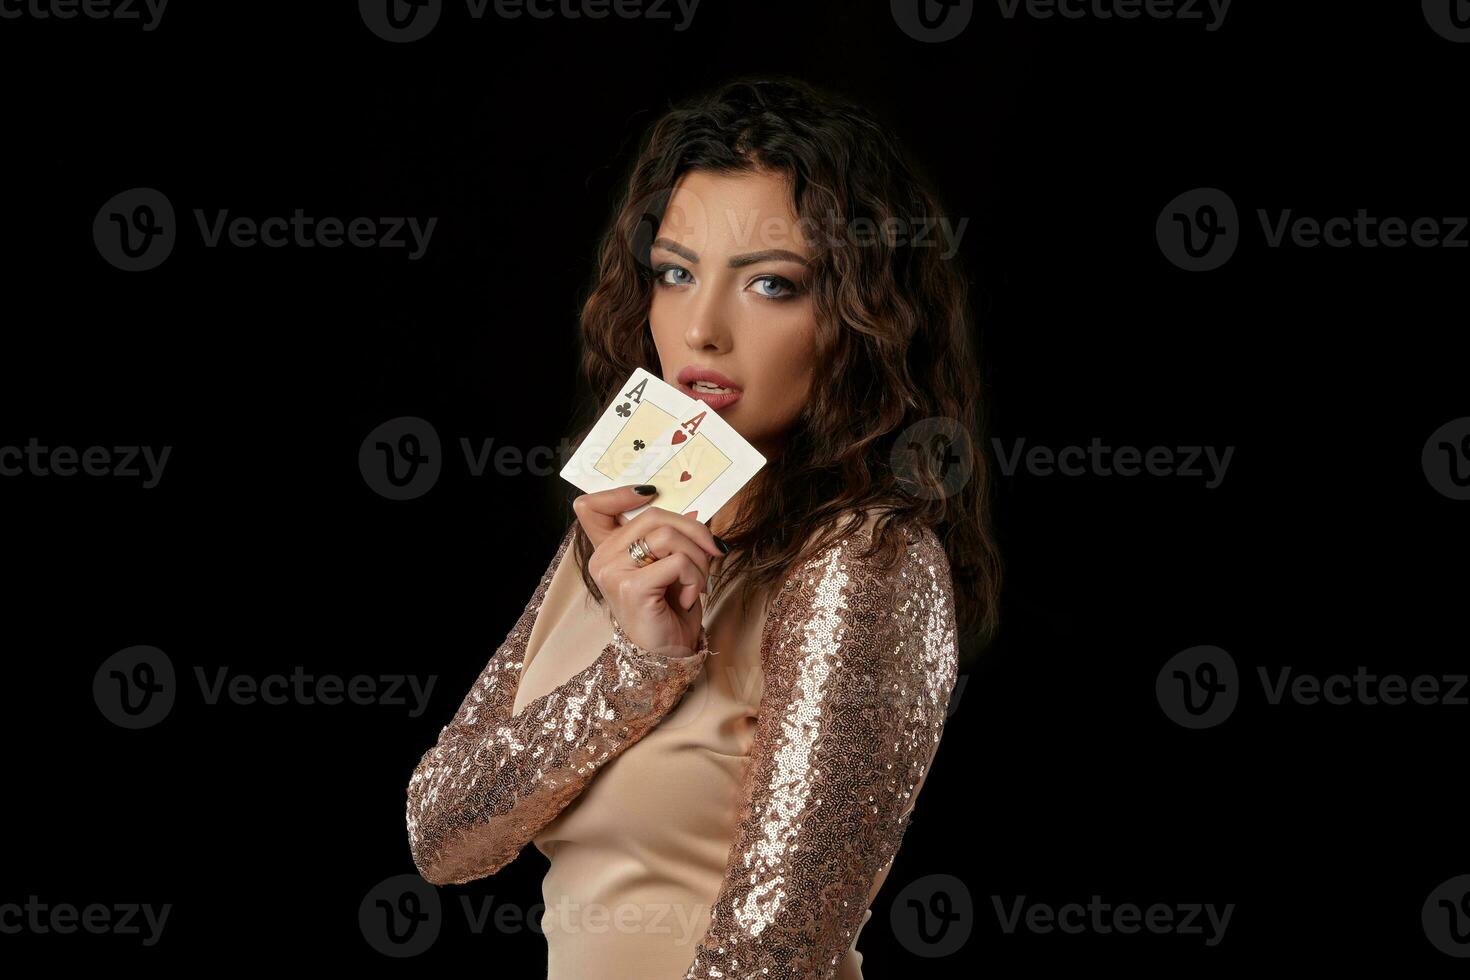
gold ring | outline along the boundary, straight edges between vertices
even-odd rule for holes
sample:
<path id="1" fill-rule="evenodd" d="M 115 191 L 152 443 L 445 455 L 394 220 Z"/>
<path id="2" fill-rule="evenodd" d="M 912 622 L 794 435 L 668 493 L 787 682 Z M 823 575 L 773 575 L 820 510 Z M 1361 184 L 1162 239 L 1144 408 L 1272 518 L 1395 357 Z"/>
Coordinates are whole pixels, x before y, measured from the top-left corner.
<path id="1" fill-rule="evenodd" d="M 638 567 L 643 567 L 657 560 L 646 540 L 641 537 L 631 543 L 628 548 L 630 555 Z"/>

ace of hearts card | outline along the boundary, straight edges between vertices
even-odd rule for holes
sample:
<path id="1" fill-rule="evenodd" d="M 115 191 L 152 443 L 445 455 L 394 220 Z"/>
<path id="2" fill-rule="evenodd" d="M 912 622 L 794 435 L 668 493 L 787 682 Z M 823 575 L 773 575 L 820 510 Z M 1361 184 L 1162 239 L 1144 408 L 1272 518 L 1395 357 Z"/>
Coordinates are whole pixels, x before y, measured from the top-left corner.
<path id="1" fill-rule="evenodd" d="M 764 465 L 766 459 L 705 403 L 688 395 L 642 368 L 635 370 L 559 474 L 587 493 L 647 482 L 660 489 L 653 501 L 625 513 L 629 519 L 652 505 L 707 521 Z"/>

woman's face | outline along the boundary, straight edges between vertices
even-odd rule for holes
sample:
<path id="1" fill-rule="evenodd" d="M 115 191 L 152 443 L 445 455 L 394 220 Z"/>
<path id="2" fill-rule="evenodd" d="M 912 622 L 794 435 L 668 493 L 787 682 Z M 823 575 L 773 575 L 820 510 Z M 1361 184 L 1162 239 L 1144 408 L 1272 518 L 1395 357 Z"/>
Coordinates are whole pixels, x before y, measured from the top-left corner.
<path id="1" fill-rule="evenodd" d="M 657 279 L 648 317 L 664 380 L 705 403 L 768 458 L 805 405 L 814 377 L 815 331 L 807 264 L 813 257 L 789 202 L 790 186 L 786 178 L 765 171 L 731 176 L 690 170 L 677 183 L 649 255 Z M 702 370 L 718 373 L 717 385 L 734 389 L 730 395 L 707 392 L 689 376 Z"/>

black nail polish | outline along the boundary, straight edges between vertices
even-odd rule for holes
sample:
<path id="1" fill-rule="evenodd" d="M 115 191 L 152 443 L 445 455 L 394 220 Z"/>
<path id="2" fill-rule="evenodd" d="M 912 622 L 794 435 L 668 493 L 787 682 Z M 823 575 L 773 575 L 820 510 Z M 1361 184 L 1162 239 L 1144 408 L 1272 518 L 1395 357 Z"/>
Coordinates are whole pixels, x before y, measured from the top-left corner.
<path id="1" fill-rule="evenodd" d="M 727 543 L 717 535 L 712 535 L 717 546 L 721 551 L 722 554 L 729 554 L 729 547 Z"/>
<path id="2" fill-rule="evenodd" d="M 652 495 L 657 492 L 656 486 L 647 484 L 643 485 L 638 485 L 633 488 L 638 494 L 647 496 Z"/>

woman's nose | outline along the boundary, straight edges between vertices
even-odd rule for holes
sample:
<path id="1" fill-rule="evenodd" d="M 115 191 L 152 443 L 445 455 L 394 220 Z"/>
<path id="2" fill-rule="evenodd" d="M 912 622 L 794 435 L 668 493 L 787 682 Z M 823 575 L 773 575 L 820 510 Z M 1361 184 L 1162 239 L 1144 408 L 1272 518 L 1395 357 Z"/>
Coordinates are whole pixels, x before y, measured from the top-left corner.
<path id="1" fill-rule="evenodd" d="M 685 333 L 686 343 L 691 350 L 726 350 L 729 345 L 728 319 L 715 290 L 704 290 L 704 295 L 695 297 L 688 313 L 689 318 Z"/>

